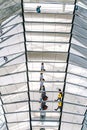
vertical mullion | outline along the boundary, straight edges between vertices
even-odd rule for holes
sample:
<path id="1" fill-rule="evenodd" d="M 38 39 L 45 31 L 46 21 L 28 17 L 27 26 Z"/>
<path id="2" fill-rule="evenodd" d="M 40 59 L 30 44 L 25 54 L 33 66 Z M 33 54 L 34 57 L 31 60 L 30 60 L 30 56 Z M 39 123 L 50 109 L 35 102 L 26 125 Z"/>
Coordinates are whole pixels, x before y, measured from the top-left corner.
<path id="1" fill-rule="evenodd" d="M 3 102 L 0 94 L 0 99 L 2 104 L 2 108 L 4 115 L 5 122 L 7 130 L 9 130 L 7 123 L 7 119 L 5 115 L 5 111 L 3 106 Z"/>
<path id="2" fill-rule="evenodd" d="M 23 0 L 21 0 L 22 14 L 23 23 L 23 27 L 24 33 L 23 32 L 24 36 L 24 42 L 25 52 L 26 66 L 26 71 L 27 81 L 28 93 L 28 97 L 29 101 L 28 99 L 29 110 L 30 124 L 30 130 L 32 130 L 31 116 L 31 112 L 30 99 L 30 94 L 29 81 L 28 68 L 28 61 L 27 52 L 26 39 L 25 29 L 25 25 L 24 12 Z"/>
<path id="3" fill-rule="evenodd" d="M 61 124 L 63 111 L 63 104 L 65 93 L 66 82 L 67 76 L 68 67 L 70 54 L 71 43 L 72 35 L 73 27 L 74 25 L 73 24 L 75 16 L 75 9 L 77 1 L 78 0 L 75 0 L 74 5 L 75 5 L 74 8 L 72 22 L 71 33 L 69 41 L 69 46 L 67 59 L 67 63 L 65 73 L 64 85 L 63 89 L 63 93 L 62 104 L 62 108 L 60 113 L 59 124 L 58 130 L 62 129 L 61 128 Z"/>
<path id="4" fill-rule="evenodd" d="M 87 109 L 84 115 L 84 118 L 82 123 L 82 127 L 81 130 L 84 130 L 84 128 L 87 124 L 86 121 L 87 123 L 86 117 L 87 119 Z"/>

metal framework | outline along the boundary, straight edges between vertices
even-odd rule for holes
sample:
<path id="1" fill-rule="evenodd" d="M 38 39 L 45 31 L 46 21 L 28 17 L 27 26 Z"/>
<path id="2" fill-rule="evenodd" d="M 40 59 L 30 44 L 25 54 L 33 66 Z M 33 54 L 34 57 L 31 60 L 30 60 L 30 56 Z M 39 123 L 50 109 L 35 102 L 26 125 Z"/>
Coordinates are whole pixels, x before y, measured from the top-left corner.
<path id="1" fill-rule="evenodd" d="M 62 102 L 64 102 L 65 90 L 66 84 L 67 74 L 69 61 L 70 52 L 71 44 L 72 35 L 73 27 L 74 20 L 75 16 L 75 12 L 77 0 L 75 0 L 74 5 L 75 5 L 74 8 L 72 22 L 71 33 L 69 43 L 68 54 L 67 59 L 67 63 L 65 72 L 66 72 L 64 81 L 63 94 Z M 63 109 L 63 104 L 62 106 L 62 107 L 60 118 L 59 122 L 60 120 L 60 122 L 58 130 L 62 129 L 61 128 L 62 115 Z"/>
<path id="2" fill-rule="evenodd" d="M 84 119 L 82 123 L 82 129 L 80 130 L 85 130 L 87 127 L 87 109 L 84 115 Z"/>
<path id="3" fill-rule="evenodd" d="M 30 94 L 29 81 L 28 69 L 28 65 L 27 60 L 28 62 L 27 53 L 26 40 L 25 30 L 25 26 L 24 13 L 23 0 L 21 0 L 22 11 L 23 25 L 24 35 L 24 39 L 25 53 L 26 64 L 26 68 L 27 82 L 28 92 L 28 96 L 29 102 L 28 100 L 29 106 L 29 110 L 30 122 L 29 120 L 30 124 L 30 129 L 32 130 L 31 116 L 31 112 L 30 99 Z"/>
<path id="4" fill-rule="evenodd" d="M 86 0 L 38 0 L 21 0 L 15 1 L 9 0 L 7 1 L 0 1 L 0 10 L 3 9 L 0 13 L 0 76 L 0 82 L 1 102 L 2 102 L 1 106 L 3 110 L 3 114 L 0 118 L 2 120 L 4 115 L 4 118 L 2 128 L 0 128 L 2 130 L 5 123 L 7 130 L 62 130 L 67 130 L 68 127 L 71 130 L 86 130 L 86 112 L 87 88 L 86 84 L 87 84 L 86 78 L 87 78 L 87 30 L 87 13 Z M 40 82 L 41 84 L 40 75 L 43 72 L 45 90 L 48 100 L 44 103 L 49 107 L 45 110 L 41 110 L 41 106 L 40 99 L 41 101 Z M 54 111 L 57 107 L 58 102 L 55 102 L 58 94 L 58 89 L 62 89 L 61 90 L 63 94 L 62 101 L 62 107 L 61 111 Z M 45 71 L 41 71 L 41 64 L 44 63 Z M 39 14 L 36 9 L 38 6 L 42 6 Z M 3 12 L 7 12 L 6 13 L 3 18 Z"/>

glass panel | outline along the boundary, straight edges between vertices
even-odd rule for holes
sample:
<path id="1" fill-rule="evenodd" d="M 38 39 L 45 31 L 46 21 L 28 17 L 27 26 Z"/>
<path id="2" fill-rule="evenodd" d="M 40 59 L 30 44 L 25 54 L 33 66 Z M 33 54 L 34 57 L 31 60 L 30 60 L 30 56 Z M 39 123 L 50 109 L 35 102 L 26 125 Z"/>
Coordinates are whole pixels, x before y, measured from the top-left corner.
<path id="1" fill-rule="evenodd" d="M 36 122 L 39 120 L 43 122 L 43 120 L 46 124 L 46 120 L 48 122 L 54 121 L 52 122 L 58 122 L 59 118 L 59 113 L 53 112 L 44 112 L 44 111 L 41 113 L 40 111 L 38 112 L 33 112 L 31 113 L 32 117 L 32 120 L 36 120 Z M 45 113 L 45 119 L 43 119 L 42 120 L 41 115 L 43 113 L 44 115 Z"/>
<path id="2" fill-rule="evenodd" d="M 87 88 L 85 87 L 84 89 L 84 86 L 80 86 L 77 84 L 70 83 L 72 84 L 68 83 L 66 85 L 66 92 L 68 92 L 79 95 L 84 96 L 86 96 L 87 98 L 87 91 L 86 93 Z"/>
<path id="3" fill-rule="evenodd" d="M 51 127 L 53 126 L 49 126 L 45 127 L 44 123 L 45 124 L 44 122 L 43 126 L 33 127 L 33 130 L 39 130 L 37 129 L 42 130 L 58 130 L 58 124 L 55 128 L 55 126 Z"/>
<path id="4" fill-rule="evenodd" d="M 41 52 L 28 52 L 28 57 L 29 61 L 33 60 L 31 61 L 35 60 L 33 61 L 37 60 L 35 61 L 42 61 L 40 62 L 45 61 L 50 61 L 50 62 L 54 61 L 57 62 L 55 61 L 59 62 L 57 61 L 62 62 L 66 62 L 67 54 L 68 53 L 55 53 Z"/>
<path id="5" fill-rule="evenodd" d="M 30 51 L 28 50 L 33 51 L 33 50 L 36 51 L 57 51 L 55 52 L 59 51 L 57 52 L 64 52 L 62 51 L 67 52 L 68 50 L 68 46 L 70 45 L 66 44 L 54 43 L 44 43 L 44 40 L 41 44 L 41 42 L 37 43 L 39 42 L 32 42 L 34 41 L 28 43 L 27 41 L 27 50 Z"/>
<path id="6" fill-rule="evenodd" d="M 83 58 L 76 55 L 70 54 L 70 62 L 69 60 L 70 64 L 73 64 L 80 67 L 87 68 L 87 60 Z"/>
<path id="7" fill-rule="evenodd" d="M 18 122 L 12 123 L 8 123 L 9 130 L 23 130 L 21 129 L 26 130 L 30 129 L 29 125 L 29 121 L 25 122 L 23 122 L 17 123 Z"/>
<path id="8" fill-rule="evenodd" d="M 22 92 L 27 91 L 27 83 L 22 83 L 14 84 L 14 82 L 12 86 L 12 84 L 9 84 L 5 86 L 1 86 L 0 89 L 1 93 L 4 94 L 8 94 L 13 93 L 20 92 L 24 91 Z M 9 90 L 10 90 L 10 91 L 9 92 Z"/>
<path id="9" fill-rule="evenodd" d="M 26 82 L 26 73 L 18 73 L 20 74 L 16 74 L 9 76 L 0 77 L 0 85 L 5 85 L 15 83 Z M 16 79 L 16 77 L 17 77 L 17 78 Z M 3 81 L 4 81 L 4 82 L 3 83 Z"/>
<path id="10" fill-rule="evenodd" d="M 26 23 L 25 25 L 26 31 L 36 31 L 40 32 L 38 31 L 49 32 L 68 32 L 69 34 L 71 27 L 71 25 L 65 24 L 66 25 L 62 24 L 55 24 L 51 23 L 53 24 L 49 23 L 51 24 L 47 23 L 42 24 L 44 23 Z"/>
<path id="11" fill-rule="evenodd" d="M 70 6 L 66 5 L 65 4 L 64 8 L 62 4 L 40 4 L 41 8 L 41 13 L 72 13 L 74 5 L 73 7 L 73 5 L 68 5 Z M 32 3 L 24 3 L 24 8 L 26 13 L 26 11 L 31 12 L 35 12 L 36 10 L 37 5 L 38 6 L 37 2 L 36 4 Z"/>
<path id="12" fill-rule="evenodd" d="M 0 75 L 5 75 L 8 74 L 6 75 L 13 73 L 22 72 L 20 71 L 25 71 L 26 69 L 25 63 L 21 64 L 18 64 L 9 66 L 5 66 L 0 69 Z"/>
<path id="13" fill-rule="evenodd" d="M 44 84 L 46 91 L 54 91 L 58 91 L 58 88 L 61 88 L 62 90 L 64 83 L 62 82 L 63 83 L 59 82 L 54 82 L 50 81 L 52 82 L 44 82 Z M 36 91 L 36 90 L 39 91 L 40 87 L 40 82 L 35 82 L 31 81 L 33 82 L 29 82 L 30 90 L 33 91 L 31 90 Z M 49 89 L 50 87 L 50 90 Z"/>
<path id="14" fill-rule="evenodd" d="M 28 101 L 28 94 L 26 93 L 20 93 L 16 94 L 15 92 L 15 94 L 4 96 L 2 96 L 2 99 L 3 103 L 11 103 L 14 102 L 12 103 L 18 102 L 22 100 L 23 101 Z"/>
<path id="15" fill-rule="evenodd" d="M 1 59 L 4 63 L 4 64 L 1 65 L 4 66 L 14 65 L 18 64 L 26 62 L 25 61 L 25 57 L 24 53 L 20 53 L 18 54 L 7 56 L 8 60 L 9 61 L 5 63 L 5 62 L 5 60 L 3 60 L 3 56 Z"/>
<path id="16" fill-rule="evenodd" d="M 0 43 L 0 47 L 12 45 L 18 43 L 22 42 L 22 45 L 24 40 L 23 33 L 19 33 L 19 34 L 14 35 L 6 37 L 7 38 L 3 38 L 3 40 L 1 44 Z M 13 39 L 14 39 L 14 40 L 13 41 Z M 2 43 L 3 43 L 3 44 L 2 45 Z"/>
<path id="17" fill-rule="evenodd" d="M 24 45 L 22 44 L 18 44 L 11 46 L 7 47 L 3 47 L 0 51 L 0 56 L 4 56 L 13 54 L 17 53 L 24 52 Z"/>
<path id="18" fill-rule="evenodd" d="M 72 39 L 72 43 L 75 43 L 73 44 L 78 45 L 85 48 L 87 47 L 86 40 L 86 38 L 75 36 L 77 35 L 73 35 Z"/>
<path id="19" fill-rule="evenodd" d="M 85 109 L 86 111 L 86 107 L 82 106 L 74 105 L 71 103 L 72 104 L 64 103 L 63 107 L 63 111 L 73 113 L 85 115 L 84 114 Z"/>
<path id="20" fill-rule="evenodd" d="M 84 17 L 84 20 L 82 16 L 75 15 L 75 18 L 74 23 L 80 27 L 85 28 L 83 29 L 87 29 L 87 21 Z"/>
<path id="21" fill-rule="evenodd" d="M 26 32 L 26 35 L 27 41 L 40 41 L 49 42 L 47 41 L 52 42 L 68 42 L 69 40 L 69 36 L 71 35 L 67 34 L 61 34 L 55 33 L 57 34 L 53 33 L 54 34 L 50 33 L 44 33 L 44 36 L 43 33 L 39 33 L 29 32 L 30 33 Z M 38 37 L 39 34 L 39 39 Z"/>
<path id="22" fill-rule="evenodd" d="M 86 78 L 81 77 L 79 76 L 68 74 L 67 77 L 67 82 L 72 83 L 79 84 L 77 85 L 82 85 L 86 86 L 86 81 L 87 83 Z"/>
<path id="23" fill-rule="evenodd" d="M 11 104 L 3 105 L 6 113 L 10 112 L 14 112 L 27 111 L 29 110 L 28 106 L 28 102 L 18 102 L 20 103 Z"/>
<path id="24" fill-rule="evenodd" d="M 78 31 L 78 35 L 80 35 L 82 37 L 86 38 L 87 37 L 86 30 L 85 29 L 80 27 L 76 25 L 74 25 L 73 30 L 73 34 L 77 34 Z"/>
<path id="25" fill-rule="evenodd" d="M 74 3 L 74 0 L 24 0 L 24 2 L 30 2 L 33 3 L 33 2 L 37 3 L 35 2 L 40 3 L 38 2 L 47 3 L 57 3 L 55 4 L 59 3 L 63 3 L 61 2 L 65 3 L 69 3 L 67 4 L 72 3 Z"/>
<path id="26" fill-rule="evenodd" d="M 82 125 L 81 124 L 83 120 L 84 116 L 85 115 L 81 116 L 68 114 L 64 114 L 63 112 L 63 115 L 62 120 L 66 122 L 69 122 L 74 123 L 78 125 L 78 124 Z M 73 123 L 73 125 L 74 125 L 74 124 Z"/>
<path id="27" fill-rule="evenodd" d="M 52 71 L 56 72 L 61 71 L 65 71 L 66 63 L 54 63 L 56 62 L 52 63 L 53 62 L 49 63 L 44 63 L 45 70 L 48 71 Z M 30 62 L 28 63 L 29 69 L 29 71 L 41 71 L 41 63 L 37 62 Z M 45 71 L 45 73 L 46 73 L 46 72 Z"/>
<path id="28" fill-rule="evenodd" d="M 78 9 L 76 13 L 82 16 L 87 17 L 86 12 L 87 14 L 87 9 L 86 11 L 87 7 L 85 6 L 86 5 L 80 2 L 78 2 L 77 6 L 78 4 Z"/>
<path id="29" fill-rule="evenodd" d="M 18 25 L 14 25 L 11 27 L 6 27 L 4 30 L 2 27 L 2 33 L 3 31 L 2 36 L 2 37 L 6 37 L 10 35 L 13 35 L 17 33 L 23 32 L 22 24 L 16 24 Z"/>
<path id="30" fill-rule="evenodd" d="M 72 53 L 79 56 L 86 58 L 87 57 L 87 53 L 86 48 L 81 47 L 77 45 L 72 45 L 71 48 L 71 53 Z"/>
<path id="31" fill-rule="evenodd" d="M 44 77 L 45 81 L 58 81 L 56 82 L 60 81 L 63 81 L 64 79 L 65 73 L 44 73 Z M 32 80 L 35 81 L 40 81 L 40 73 L 36 73 L 34 71 L 33 73 L 29 72 L 29 80 L 32 81 Z"/>
<path id="32" fill-rule="evenodd" d="M 5 30 L 8 26 L 13 26 L 14 24 L 21 23 L 22 22 L 22 18 L 19 14 L 15 14 L 17 15 L 14 15 L 5 20 L 2 24 L 2 26 Z"/>
<path id="33" fill-rule="evenodd" d="M 82 125 L 75 124 L 63 123 L 61 125 L 61 130 L 65 130 L 63 129 L 68 128 L 71 130 L 81 130 Z"/>
<path id="34" fill-rule="evenodd" d="M 85 68 L 74 65 L 69 64 L 68 68 L 68 72 L 71 73 L 76 74 L 80 76 L 86 77 L 87 75 L 87 69 L 85 69 Z"/>
<path id="35" fill-rule="evenodd" d="M 75 95 L 65 94 L 64 99 L 64 101 L 74 103 L 78 105 L 82 105 L 86 106 L 86 102 L 87 98 L 82 97 Z"/>
<path id="36" fill-rule="evenodd" d="M 72 15 L 64 14 L 59 15 L 61 14 L 41 14 L 33 13 L 29 13 L 25 12 L 24 16 L 25 14 L 25 21 L 32 22 L 30 21 L 38 23 L 36 22 L 44 22 L 42 23 L 50 21 L 49 22 L 49 23 L 52 22 L 50 23 L 56 22 L 67 23 L 71 23 L 72 17 Z"/>
<path id="37" fill-rule="evenodd" d="M 2 103 L 0 99 L 0 130 L 6 129 L 7 130 L 6 127 L 5 119 L 4 116 L 4 112 L 2 107 Z"/>
<path id="38" fill-rule="evenodd" d="M 25 112 L 27 113 L 20 113 L 10 114 L 6 114 L 7 119 L 8 123 L 11 122 L 16 122 L 23 121 L 27 121 L 29 118 L 29 113 Z"/>

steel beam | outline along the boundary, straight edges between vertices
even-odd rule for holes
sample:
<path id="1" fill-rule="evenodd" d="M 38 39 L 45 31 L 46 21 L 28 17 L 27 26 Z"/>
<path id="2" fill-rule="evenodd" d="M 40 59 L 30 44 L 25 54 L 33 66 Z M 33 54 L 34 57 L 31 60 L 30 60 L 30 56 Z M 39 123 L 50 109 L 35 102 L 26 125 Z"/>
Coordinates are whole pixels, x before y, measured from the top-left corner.
<path id="1" fill-rule="evenodd" d="M 30 122 L 29 120 L 30 126 L 30 130 L 32 130 L 32 126 L 31 117 L 31 112 L 30 99 L 30 94 L 29 81 L 28 68 L 28 61 L 27 52 L 26 39 L 25 29 L 25 25 L 24 12 L 23 0 L 21 0 L 21 4 L 22 12 L 23 26 L 24 34 L 24 42 L 25 52 L 26 66 L 26 71 L 27 81 L 28 95 L 28 102 L 29 108 L 29 112 Z"/>
<path id="2" fill-rule="evenodd" d="M 71 33 L 69 43 L 70 43 L 69 46 L 67 59 L 67 63 L 65 72 L 66 72 L 64 81 L 63 94 L 62 102 L 64 102 L 65 90 L 66 84 L 67 74 L 69 62 L 70 53 L 71 43 L 72 36 L 73 26 L 75 15 L 75 9 L 77 1 L 78 0 L 75 0 L 74 5 L 75 5 L 74 8 L 72 22 Z M 59 125 L 58 130 L 61 130 L 61 125 L 62 119 L 63 109 L 63 105 L 62 103 L 62 108 L 60 113 L 62 114 L 60 114 Z"/>

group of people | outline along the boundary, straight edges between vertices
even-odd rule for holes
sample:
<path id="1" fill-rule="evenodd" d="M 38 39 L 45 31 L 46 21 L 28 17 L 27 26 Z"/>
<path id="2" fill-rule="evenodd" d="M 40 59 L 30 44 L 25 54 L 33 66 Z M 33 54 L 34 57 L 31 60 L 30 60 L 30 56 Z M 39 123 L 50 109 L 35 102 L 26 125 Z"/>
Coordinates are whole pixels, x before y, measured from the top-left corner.
<path id="1" fill-rule="evenodd" d="M 41 96 L 40 100 L 41 106 L 40 110 L 45 110 L 49 107 L 46 105 L 46 101 L 48 98 L 46 94 L 45 85 L 44 87 L 44 82 L 45 80 L 43 75 L 45 70 L 44 65 L 44 63 L 41 63 L 41 67 L 40 80 L 40 87 L 39 92 L 41 92 Z M 58 98 L 55 100 L 53 100 L 58 102 L 58 106 L 55 110 L 57 111 L 59 108 L 61 112 L 62 104 L 62 100 L 63 94 L 61 90 L 62 89 L 58 89 Z"/>
<path id="2" fill-rule="evenodd" d="M 45 80 L 43 76 L 43 72 L 45 71 L 44 67 L 44 63 L 41 63 L 41 67 L 40 80 L 40 90 L 38 90 L 42 93 L 41 94 L 40 100 L 41 106 L 40 110 L 45 110 L 49 107 L 46 105 L 46 101 L 48 98 L 46 95 L 46 93 L 44 83 Z"/>
<path id="3" fill-rule="evenodd" d="M 41 109 L 43 110 L 45 110 L 49 107 L 46 105 L 46 101 L 48 98 L 46 95 L 46 93 L 44 83 L 45 80 L 43 76 L 43 72 L 45 71 L 44 67 L 44 63 L 41 63 L 41 67 L 40 80 L 40 90 L 38 91 L 41 91 L 41 102 L 40 100 L 41 104 Z M 55 101 L 59 102 L 58 103 L 58 106 L 55 110 L 57 111 L 59 108 L 61 112 L 62 104 L 62 97 L 63 95 L 61 89 L 59 89 L 58 92 L 58 97 Z M 36 11 L 37 13 L 41 13 L 41 6 L 37 6 Z"/>

